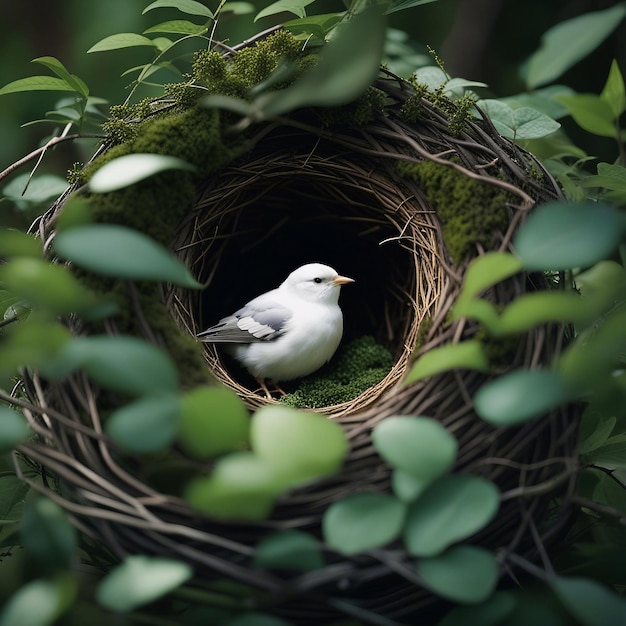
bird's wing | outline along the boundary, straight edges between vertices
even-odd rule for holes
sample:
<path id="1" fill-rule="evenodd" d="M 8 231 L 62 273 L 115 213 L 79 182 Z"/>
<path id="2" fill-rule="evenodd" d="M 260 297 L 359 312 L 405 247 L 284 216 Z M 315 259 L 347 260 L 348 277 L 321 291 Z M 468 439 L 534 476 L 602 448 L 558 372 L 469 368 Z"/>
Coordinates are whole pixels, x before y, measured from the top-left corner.
<path id="1" fill-rule="evenodd" d="M 214 343 L 249 343 L 271 341 L 281 336 L 284 332 L 285 326 L 293 314 L 290 308 L 271 300 L 256 298 L 230 316 L 225 317 L 212 327 L 198 334 L 198 338 L 205 342 Z"/>

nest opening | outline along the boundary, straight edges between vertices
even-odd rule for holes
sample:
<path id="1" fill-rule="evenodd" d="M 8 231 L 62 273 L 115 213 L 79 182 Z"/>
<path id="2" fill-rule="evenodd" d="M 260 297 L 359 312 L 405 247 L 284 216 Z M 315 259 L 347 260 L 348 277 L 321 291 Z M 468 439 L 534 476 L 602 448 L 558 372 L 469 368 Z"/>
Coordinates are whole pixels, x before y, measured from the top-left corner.
<path id="1" fill-rule="evenodd" d="M 174 248 L 206 288 L 201 294 L 177 290 L 173 315 L 179 324 L 194 334 L 245 304 L 251 298 L 278 285 L 294 268 L 309 262 L 323 262 L 357 281 L 342 290 L 340 302 L 344 315 L 344 342 L 369 334 L 394 355 L 395 365 L 384 380 L 352 401 L 321 410 L 329 415 L 362 409 L 403 376 L 416 343 L 420 324 L 431 315 L 443 282 L 439 251 L 437 218 L 425 199 L 418 194 L 400 190 L 397 177 L 359 158 L 358 162 L 348 154 L 328 156 L 318 146 L 314 149 L 304 148 L 297 153 L 259 154 L 245 163 L 228 167 L 205 184 L 192 211 L 179 230 Z M 204 345 L 205 358 L 218 379 L 236 390 L 253 408 L 265 400 L 254 392 L 257 382 L 210 344 Z"/>

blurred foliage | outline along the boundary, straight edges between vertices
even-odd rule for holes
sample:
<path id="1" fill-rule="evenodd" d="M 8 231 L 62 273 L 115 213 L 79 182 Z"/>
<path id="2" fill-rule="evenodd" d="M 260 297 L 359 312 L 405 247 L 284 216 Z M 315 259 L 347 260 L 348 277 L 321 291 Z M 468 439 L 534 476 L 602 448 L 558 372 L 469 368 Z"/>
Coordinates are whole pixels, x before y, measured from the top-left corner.
<path id="1" fill-rule="evenodd" d="M 261 568 L 305 570 L 323 568 L 328 549 L 351 557 L 398 541 L 414 559 L 416 580 L 442 597 L 460 604 L 440 624 L 619 624 L 626 620 L 626 602 L 615 590 L 626 586 L 625 561 L 607 555 L 606 544 L 621 555 L 626 544 L 626 435 L 625 332 L 626 186 L 623 115 L 626 110 L 623 3 L 530 0 L 522 5 L 495 0 L 350 2 L 287 0 L 261 3 L 164 0 L 143 3 L 143 11 L 125 1 L 42 3 L 32 1 L 3 7 L 5 62 L 0 70 L 2 165 L 17 161 L 44 137 L 56 136 L 32 180 L 21 172 L 2 182 L 1 224 L 23 230 L 62 189 L 69 164 L 90 158 L 111 104 L 126 106 L 141 119 L 153 115 L 148 99 L 167 95 L 176 108 L 190 105 L 169 83 L 206 91 L 192 55 L 213 37 L 232 45 L 282 21 L 305 49 L 321 52 L 296 81 L 289 63 L 262 67 L 239 94 L 213 88 L 203 105 L 226 111 L 239 121 L 233 132 L 304 106 L 342 106 L 366 92 L 381 59 L 451 111 L 469 115 L 475 101 L 487 111 L 501 133 L 537 154 L 563 186 L 568 201 L 547 204 L 535 211 L 515 236 L 516 255 L 492 252 L 472 263 L 453 316 L 477 320 L 485 337 L 514 337 L 544 322 L 574 325 L 576 337 L 558 359 L 540 369 L 512 371 L 482 386 L 473 399 L 483 420 L 504 427 L 535 419 L 568 401 L 585 404 L 579 447 L 583 464 L 576 501 L 581 510 L 548 571 L 518 557 L 514 565 L 543 584 L 525 591 L 496 590 L 500 556 L 463 543 L 497 516 L 501 496 L 494 484 L 479 477 L 451 474 L 458 447 L 453 436 L 427 416 L 393 416 L 373 429 L 372 444 L 392 470 L 392 493 L 351 494 L 327 508 L 320 538 L 298 530 L 275 533 L 259 544 L 255 562 Z M 118 297 L 93 293 L 64 265 L 46 263 L 25 233 L 5 231 L 0 238 L 0 302 L 4 319 L 0 323 L 0 451 L 9 452 L 34 435 L 18 406 L 10 407 L 9 394 L 21 367 L 35 367 L 53 381 L 78 370 L 127 401 L 110 412 L 104 429 L 121 451 L 140 456 L 166 453 L 173 445 L 212 466 L 208 475 L 194 475 L 179 489 L 193 507 L 216 518 L 264 519 L 285 490 L 339 471 L 348 447 L 342 428 L 318 414 L 268 405 L 250 416 L 234 393 L 205 385 L 182 391 L 178 368 L 170 354 L 133 336 L 71 337 L 56 317 L 74 312 L 91 321 L 105 318 L 120 307 Z M 16 455 L 5 455 L 0 468 L 0 540 L 4 549 L 1 626 L 84 622 L 87 612 L 94 623 L 177 623 L 177 616 L 149 610 L 162 597 L 181 599 L 192 573 L 185 563 L 141 555 L 131 556 L 102 576 L 82 563 L 84 543 L 60 505 L 27 489 L 23 478 L 37 482 L 37 475 Z M 82 270 L 118 280 L 169 281 L 198 289 L 189 271 L 155 240 L 126 226 L 89 223 L 90 215 L 79 206 L 61 223 L 54 250 Z M 109 156 L 90 180 L 91 193 L 107 195 L 173 171 L 190 177 L 197 164 L 176 154 L 140 154 L 133 137 L 120 134 L 121 150 Z M 457 368 L 488 371 L 492 365 L 482 343 L 477 340 L 428 352 L 415 363 L 406 381 Z M 553 292 L 527 294 L 499 310 L 481 297 L 488 288 L 521 271 L 543 271 L 556 278 Z M 210 604 L 219 596 L 208 594 L 200 603 L 218 624 L 285 624 L 274 617 Z M 203 69 L 220 73 L 208 54 Z M 132 254 L 108 254 L 114 243 Z M 88 138 L 65 141 L 75 133 Z"/>

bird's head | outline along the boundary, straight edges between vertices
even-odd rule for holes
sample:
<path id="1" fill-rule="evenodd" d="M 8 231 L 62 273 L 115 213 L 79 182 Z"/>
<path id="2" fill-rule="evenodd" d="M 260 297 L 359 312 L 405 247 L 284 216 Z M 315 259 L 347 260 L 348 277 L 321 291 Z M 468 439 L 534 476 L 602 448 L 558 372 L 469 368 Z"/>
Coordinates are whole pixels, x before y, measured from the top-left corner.
<path id="1" fill-rule="evenodd" d="M 337 303 L 341 285 L 352 283 L 353 279 L 340 275 L 332 268 L 326 265 L 318 263 L 312 263 L 300 267 L 292 272 L 281 285 L 281 289 L 287 289 L 305 300 L 332 303 Z"/>

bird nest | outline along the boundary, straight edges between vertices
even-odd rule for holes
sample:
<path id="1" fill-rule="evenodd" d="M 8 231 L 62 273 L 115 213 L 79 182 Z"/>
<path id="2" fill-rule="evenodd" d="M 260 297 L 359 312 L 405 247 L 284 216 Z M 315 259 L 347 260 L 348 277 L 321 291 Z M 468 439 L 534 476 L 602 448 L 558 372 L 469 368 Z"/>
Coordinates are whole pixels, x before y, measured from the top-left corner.
<path id="1" fill-rule="evenodd" d="M 416 94 L 412 85 L 385 72 L 375 85 L 388 98 L 382 115 L 361 126 L 322 127 L 307 110 L 263 127 L 252 139 L 250 151 L 211 176 L 198 190 L 197 200 L 171 235 L 171 248 L 206 287 L 203 293 L 163 284 L 162 300 L 181 333 L 192 336 L 259 293 L 277 285 L 292 268 L 311 261 L 325 262 L 358 281 L 341 293 L 347 338 L 371 334 L 394 355 L 394 366 L 384 379 L 352 400 L 320 409 L 343 427 L 351 449 L 340 473 L 284 494 L 269 520 L 261 522 L 226 522 L 202 516 L 177 497 L 158 490 L 137 477 L 132 460 L 125 459 L 103 433 L 98 391 L 84 374 L 73 374 L 59 383 L 45 383 L 35 371 L 25 376 L 24 386 L 31 405 L 27 412 L 43 442 L 25 444 L 19 449 L 56 480 L 46 491 L 65 508 L 83 534 L 119 558 L 135 552 L 184 559 L 193 566 L 197 586 L 225 578 L 254 588 L 255 606 L 268 607 L 298 624 L 318 624 L 340 616 L 351 604 L 336 599 L 357 600 L 363 620 L 372 615 L 399 621 L 435 604 L 438 598 L 421 586 L 412 573 L 411 557 L 398 546 L 347 559 L 327 550 L 328 567 L 296 576 L 253 569 L 252 561 L 257 541 L 275 529 L 304 529 L 319 535 L 322 516 L 329 504 L 355 492 L 390 491 L 390 470 L 372 447 L 371 430 L 389 415 L 427 415 L 441 422 L 458 440 L 459 452 L 454 472 L 478 474 L 498 484 L 503 500 L 497 518 L 471 541 L 497 551 L 505 570 L 513 565 L 506 557 L 517 552 L 533 558 L 560 532 L 567 519 L 567 506 L 551 509 L 556 497 L 565 503 L 575 477 L 575 417 L 564 408 L 516 428 L 495 428 L 477 418 L 471 396 L 489 377 L 480 372 L 453 370 L 406 385 L 402 381 L 415 357 L 434 348 L 474 337 L 479 327 L 465 320 L 450 321 L 469 261 L 491 250 L 511 250 L 512 235 L 536 203 L 560 197 L 554 180 L 530 154 L 500 136 L 487 119 L 466 120 L 462 130 L 450 131 L 450 112 Z M 496 198 L 505 219 L 461 246 L 453 237 L 454 221 L 445 212 L 445 196 L 455 196 L 450 180 L 478 184 L 486 199 Z M 518 367 L 534 368 L 549 361 L 561 349 L 562 329 L 547 325 L 536 328 L 500 350 L 499 372 Z M 235 390 L 252 410 L 271 401 L 258 392 L 255 382 L 208 344 L 201 348 L 207 367 L 219 381 Z M 542 276 L 519 275 L 493 288 L 488 297 L 503 305 L 529 289 L 547 288 Z M 160 344 L 159 331 L 150 327 L 139 304 L 132 314 L 142 321 L 140 335 Z M 61 202 L 38 225 L 45 242 L 52 237 Z M 408 174 L 411 166 L 423 164 L 444 168 L 429 180 Z M 400 109 L 412 98 L 419 98 L 420 116 L 407 122 Z M 492 218 L 485 213 L 466 216 L 479 224 Z M 109 333 L 118 333 L 114 319 L 106 324 Z"/>

